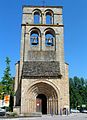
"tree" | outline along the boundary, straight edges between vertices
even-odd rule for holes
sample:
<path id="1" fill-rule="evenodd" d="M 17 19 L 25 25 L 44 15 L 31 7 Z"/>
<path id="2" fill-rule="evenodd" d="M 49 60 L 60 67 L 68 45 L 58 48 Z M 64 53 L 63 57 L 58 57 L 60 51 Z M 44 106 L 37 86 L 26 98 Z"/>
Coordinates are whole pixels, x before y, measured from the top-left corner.
<path id="1" fill-rule="evenodd" d="M 70 78 L 69 80 L 70 86 L 69 84 L 70 92 L 70 107 L 73 108 L 77 108 L 79 105 L 81 109 L 83 108 L 81 108 L 84 103 L 87 107 L 87 81 L 85 80 L 83 79 L 85 78 L 80 78 L 76 76 L 74 78 Z"/>
<path id="2" fill-rule="evenodd" d="M 12 109 L 13 104 L 12 106 L 13 101 L 13 97 L 14 93 L 13 88 L 14 81 L 10 73 L 10 62 L 11 62 L 9 58 L 7 56 L 6 58 L 6 62 L 5 60 L 6 64 L 6 67 L 4 72 L 4 76 L 2 77 L 1 86 L 2 86 L 0 91 L 3 96 L 2 97 L 3 100 L 5 94 L 6 95 L 10 95 L 10 104 L 12 105 L 8 105 L 11 107 L 9 107 L 11 111 Z M 12 101 L 11 102 L 11 100 L 12 100 Z"/>

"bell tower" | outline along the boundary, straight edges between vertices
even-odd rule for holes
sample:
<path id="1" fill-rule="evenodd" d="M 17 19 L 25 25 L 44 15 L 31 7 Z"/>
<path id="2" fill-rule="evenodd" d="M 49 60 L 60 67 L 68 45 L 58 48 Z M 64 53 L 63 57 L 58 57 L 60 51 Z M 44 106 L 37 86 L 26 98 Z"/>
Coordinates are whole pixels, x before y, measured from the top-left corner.
<path id="1" fill-rule="evenodd" d="M 68 70 L 68 64 L 65 63 L 64 58 L 64 28 L 62 10 L 62 6 L 23 6 L 22 28 L 21 40 L 21 44 L 20 61 L 16 65 L 15 89 L 16 94 L 15 101 L 15 108 L 18 104 L 19 105 L 21 110 L 21 113 L 34 113 L 40 112 L 43 114 L 52 114 L 50 113 L 56 114 L 60 114 L 60 111 L 63 115 L 65 109 L 68 113 L 69 111 L 69 91 Z M 46 104 L 42 105 L 44 98 Z M 21 97 L 17 98 L 18 94 Z M 43 108 L 47 109 L 44 112 Z M 39 101 L 38 105 L 37 101 Z"/>
<path id="2" fill-rule="evenodd" d="M 56 7 L 56 9 L 55 11 L 55 7 L 51 7 L 51 9 L 48 7 L 39 7 L 41 9 L 38 9 L 38 7 L 30 6 L 30 7 L 25 6 L 24 8 L 23 6 L 23 13 L 22 30 L 22 36 L 21 53 L 21 60 L 27 62 L 25 61 L 30 61 L 34 62 L 34 61 L 38 62 L 42 61 L 46 62 L 45 61 L 49 63 L 49 62 L 53 61 L 58 62 L 60 69 L 60 76 L 63 75 L 64 75 L 64 65 L 65 67 L 64 58 L 64 47 L 63 49 L 64 41 L 64 36 L 63 30 L 64 28 L 62 16 L 62 7 Z"/>

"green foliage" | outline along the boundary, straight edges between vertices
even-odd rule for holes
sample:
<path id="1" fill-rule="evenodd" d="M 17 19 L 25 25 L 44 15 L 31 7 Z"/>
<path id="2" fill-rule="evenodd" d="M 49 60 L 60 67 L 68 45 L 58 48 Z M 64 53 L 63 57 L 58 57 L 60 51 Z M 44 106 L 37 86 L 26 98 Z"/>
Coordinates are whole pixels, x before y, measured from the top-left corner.
<path id="1" fill-rule="evenodd" d="M 84 103 L 87 107 L 87 81 L 85 80 L 83 79 L 85 78 L 79 78 L 75 76 L 74 78 L 70 78 L 69 80 L 70 94 L 70 107 L 73 108 L 78 108 L 76 107 L 80 106 L 80 109 Z"/>
<path id="2" fill-rule="evenodd" d="M 1 82 L 3 87 L 3 90 L 4 94 L 8 94 L 7 95 L 12 93 L 13 91 L 13 86 L 12 86 L 13 84 L 13 80 L 10 73 L 10 61 L 8 57 L 6 57 L 6 62 L 5 60 L 6 64 L 6 67 L 4 73 L 4 75 Z"/>
<path id="3" fill-rule="evenodd" d="M 6 58 L 6 62 L 5 60 L 6 64 L 6 67 L 4 71 L 4 76 L 3 74 L 2 81 L 0 83 L 0 98 L 3 99 L 4 99 L 4 95 L 10 95 L 10 100 L 11 98 L 10 102 L 11 100 L 10 104 L 14 103 L 13 102 L 13 98 L 12 98 L 14 94 L 13 85 L 14 85 L 14 81 L 10 73 L 10 60 L 7 56 Z M 11 109 L 12 109 L 12 108 L 10 105 Z"/>

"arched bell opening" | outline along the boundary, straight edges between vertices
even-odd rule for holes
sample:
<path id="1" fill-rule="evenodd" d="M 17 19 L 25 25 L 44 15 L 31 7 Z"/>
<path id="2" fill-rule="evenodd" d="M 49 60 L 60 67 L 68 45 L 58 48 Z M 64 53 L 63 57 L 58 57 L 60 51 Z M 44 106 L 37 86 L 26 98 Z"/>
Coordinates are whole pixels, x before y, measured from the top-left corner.
<path id="1" fill-rule="evenodd" d="M 38 45 L 39 40 L 37 39 L 39 39 L 39 35 L 37 31 L 35 31 L 31 32 L 30 40 L 31 44 L 31 45 L 35 46 Z"/>
<path id="2" fill-rule="evenodd" d="M 30 31 L 30 45 L 33 46 L 38 46 L 40 41 L 41 33 L 39 29 L 37 28 L 32 28 Z"/>
<path id="3" fill-rule="evenodd" d="M 55 31 L 54 30 L 49 28 L 50 29 L 46 29 L 45 32 L 45 45 L 48 46 L 54 46 L 55 44 Z"/>

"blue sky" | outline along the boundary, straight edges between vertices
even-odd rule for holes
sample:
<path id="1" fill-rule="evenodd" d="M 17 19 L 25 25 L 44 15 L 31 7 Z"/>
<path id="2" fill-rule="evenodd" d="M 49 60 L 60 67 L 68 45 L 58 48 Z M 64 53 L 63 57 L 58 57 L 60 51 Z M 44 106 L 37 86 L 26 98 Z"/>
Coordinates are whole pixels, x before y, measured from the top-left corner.
<path id="1" fill-rule="evenodd" d="M 65 61 L 69 63 L 69 77 L 71 77 L 75 76 L 87 78 L 87 0 L 47 0 L 44 5 L 59 5 L 64 6 L 63 10 L 64 26 L 64 38 L 65 46 L 64 44 L 65 52 Z M 15 76 L 15 64 L 20 58 L 20 49 L 21 31 L 22 12 L 22 5 L 42 5 L 42 0 L 1 0 L 0 3 L 0 44 L 0 80 L 3 75 L 3 74 L 5 67 L 5 59 L 7 55 L 11 60 L 11 72 L 12 76 Z"/>

